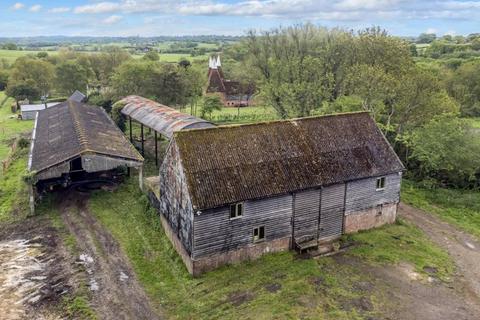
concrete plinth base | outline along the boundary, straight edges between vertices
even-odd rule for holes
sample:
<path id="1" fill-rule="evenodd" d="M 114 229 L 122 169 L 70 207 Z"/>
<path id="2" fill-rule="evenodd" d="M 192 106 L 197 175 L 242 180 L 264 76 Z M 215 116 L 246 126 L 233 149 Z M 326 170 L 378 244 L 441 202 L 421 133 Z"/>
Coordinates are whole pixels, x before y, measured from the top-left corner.
<path id="1" fill-rule="evenodd" d="M 346 213 L 345 217 L 344 232 L 347 233 L 354 233 L 360 231 L 378 227 L 387 224 L 394 223 L 396 219 L 397 208 L 398 204 L 394 203 L 392 204 L 384 204 L 383 206 L 379 207 L 370 208 L 365 210 Z"/>

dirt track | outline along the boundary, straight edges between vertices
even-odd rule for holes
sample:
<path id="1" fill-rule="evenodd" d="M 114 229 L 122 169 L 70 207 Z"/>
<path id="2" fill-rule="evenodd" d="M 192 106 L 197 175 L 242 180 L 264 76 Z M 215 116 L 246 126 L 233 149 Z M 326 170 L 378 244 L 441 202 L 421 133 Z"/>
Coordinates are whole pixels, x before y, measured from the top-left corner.
<path id="1" fill-rule="evenodd" d="M 399 209 L 399 215 L 421 228 L 433 242 L 448 252 L 455 262 L 456 270 L 454 278 L 451 285 L 447 286 L 443 284 L 434 284 L 427 286 L 419 286 L 414 282 L 410 282 L 411 289 L 404 293 L 392 291 L 398 300 L 410 308 L 404 308 L 406 319 L 410 318 L 417 319 L 480 319 L 480 242 L 472 236 L 460 230 L 430 214 L 402 203 Z M 398 277 L 399 273 L 390 273 L 388 268 L 379 272 L 380 275 L 389 277 L 393 280 Z"/>
<path id="2" fill-rule="evenodd" d="M 58 205 L 64 222 L 71 234 L 75 236 L 80 253 L 77 263 L 82 264 L 87 272 L 88 285 L 93 294 L 93 307 L 98 314 L 99 318 L 103 320 L 114 319 L 145 319 L 154 320 L 159 318 L 151 306 L 149 300 L 137 281 L 134 273 L 127 259 L 112 236 L 102 227 L 90 213 L 87 208 L 88 195 L 72 191 L 59 198 Z"/>

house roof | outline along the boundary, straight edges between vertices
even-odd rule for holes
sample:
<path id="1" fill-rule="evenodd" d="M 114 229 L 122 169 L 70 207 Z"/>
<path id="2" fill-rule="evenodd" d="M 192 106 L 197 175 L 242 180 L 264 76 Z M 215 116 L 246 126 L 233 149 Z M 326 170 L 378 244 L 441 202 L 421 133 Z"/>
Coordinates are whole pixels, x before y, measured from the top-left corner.
<path id="1" fill-rule="evenodd" d="M 186 129 L 215 127 L 213 124 L 205 120 L 186 114 L 182 113 L 177 110 L 148 99 L 138 96 L 128 96 L 119 102 L 126 104 L 120 112 L 125 115 L 160 133 L 170 139 L 175 131 Z"/>
<path id="2" fill-rule="evenodd" d="M 85 153 L 94 153 L 141 162 L 144 160 L 102 108 L 88 105 L 70 100 L 68 100 L 55 106 L 38 112 L 37 118 L 33 135 L 34 141 L 31 153 L 31 162 L 29 169 L 39 172 Z"/>
<path id="3" fill-rule="evenodd" d="M 388 174 L 401 171 L 404 167 L 390 145 L 368 113 L 351 113 L 237 126 L 227 126 L 201 130 L 188 130 L 175 133 L 174 140 L 178 148 L 185 173 L 194 208 L 200 210 L 216 207 L 249 199 L 255 199 L 363 178 Z"/>

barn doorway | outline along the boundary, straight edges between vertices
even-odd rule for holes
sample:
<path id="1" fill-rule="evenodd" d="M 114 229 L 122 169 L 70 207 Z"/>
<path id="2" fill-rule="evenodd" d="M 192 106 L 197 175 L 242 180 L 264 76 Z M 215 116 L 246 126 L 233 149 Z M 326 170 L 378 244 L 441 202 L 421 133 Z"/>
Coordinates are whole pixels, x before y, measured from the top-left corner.
<path id="1" fill-rule="evenodd" d="M 293 219 L 292 233 L 295 247 L 301 252 L 307 250 L 316 248 L 321 243 L 328 242 L 341 236 L 343 232 L 345 197 L 345 184 L 339 184 L 319 189 L 313 189 L 300 192 L 294 194 Z"/>
<path id="2" fill-rule="evenodd" d="M 83 171 L 83 168 L 82 161 L 81 157 L 74 159 L 70 161 L 70 172 L 74 172 Z"/>
<path id="3" fill-rule="evenodd" d="M 321 205 L 318 228 L 318 241 L 325 242 L 340 237 L 343 232 L 345 197 L 345 184 L 338 184 L 332 186 L 326 187 L 322 189 Z"/>

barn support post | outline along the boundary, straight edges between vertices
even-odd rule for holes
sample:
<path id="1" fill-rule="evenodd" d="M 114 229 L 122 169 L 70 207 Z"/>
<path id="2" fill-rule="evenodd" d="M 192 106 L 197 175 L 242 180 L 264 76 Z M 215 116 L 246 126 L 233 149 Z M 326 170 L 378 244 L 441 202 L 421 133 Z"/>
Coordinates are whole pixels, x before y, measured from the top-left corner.
<path id="1" fill-rule="evenodd" d="M 155 147 L 155 163 L 158 168 L 158 146 L 157 135 L 157 131 L 154 131 Z"/>
<path id="2" fill-rule="evenodd" d="M 142 123 L 141 125 L 141 148 L 142 156 L 146 155 L 144 153 L 144 127 Z"/>
<path id="3" fill-rule="evenodd" d="M 143 174 L 143 166 L 144 165 L 140 166 L 138 170 L 139 170 L 139 186 L 142 191 L 144 191 Z"/>
<path id="4" fill-rule="evenodd" d="M 132 124 L 132 120 L 130 116 L 129 117 L 129 131 L 130 137 L 130 141 L 133 145 L 133 139 Z"/>
<path id="5" fill-rule="evenodd" d="M 28 188 L 29 194 L 29 203 L 30 211 L 32 215 L 35 213 L 35 198 L 34 189 L 33 185 L 29 184 Z"/>

